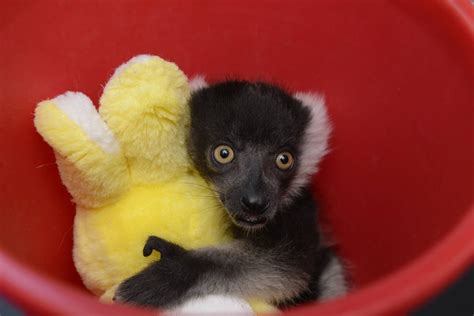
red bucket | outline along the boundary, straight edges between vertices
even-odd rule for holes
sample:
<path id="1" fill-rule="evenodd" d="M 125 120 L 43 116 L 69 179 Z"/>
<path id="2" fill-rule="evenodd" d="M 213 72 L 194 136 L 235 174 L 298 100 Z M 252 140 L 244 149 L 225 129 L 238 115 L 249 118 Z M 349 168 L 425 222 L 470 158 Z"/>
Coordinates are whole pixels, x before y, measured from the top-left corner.
<path id="1" fill-rule="evenodd" d="M 204 74 L 211 80 L 233 76 L 277 82 L 294 91 L 318 90 L 324 92 L 335 129 L 331 142 L 332 151 L 322 164 L 314 186 L 322 204 L 322 212 L 340 246 L 340 252 L 350 263 L 355 289 L 348 297 L 329 302 L 305 306 L 288 312 L 297 315 L 332 315 L 346 312 L 352 315 L 399 314 L 415 309 L 445 288 L 473 262 L 474 245 L 473 170 L 474 36 L 473 9 L 468 0 L 316 1 L 96 1 L 82 0 L 73 2 L 53 1 L 6 1 L 0 5 L 0 209 L 0 295 L 23 310 L 34 313 L 74 314 L 103 313 L 125 314 L 136 311 L 125 307 L 102 305 L 83 287 L 72 262 L 72 226 L 75 209 L 59 178 L 52 151 L 34 130 L 32 113 L 37 102 L 70 90 L 83 91 L 97 101 L 102 85 L 119 64 L 140 53 L 156 54 L 175 62 L 189 75 Z"/>

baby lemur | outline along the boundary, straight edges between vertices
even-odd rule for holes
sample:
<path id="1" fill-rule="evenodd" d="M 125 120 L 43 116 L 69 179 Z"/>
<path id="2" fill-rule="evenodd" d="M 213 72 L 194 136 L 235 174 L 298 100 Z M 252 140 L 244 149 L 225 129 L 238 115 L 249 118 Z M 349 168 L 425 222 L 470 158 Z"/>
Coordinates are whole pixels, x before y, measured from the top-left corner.
<path id="1" fill-rule="evenodd" d="M 153 263 L 141 272 L 122 283 L 115 294 L 117 300 L 140 305 L 163 308 L 172 308 L 189 299 L 212 294 L 224 294 L 247 298 L 261 299 L 272 303 L 281 308 L 292 306 L 312 300 L 330 298 L 344 294 L 347 290 L 345 272 L 341 262 L 325 242 L 319 230 L 317 208 L 309 187 L 311 177 L 317 170 L 317 164 L 326 152 L 330 128 L 322 98 L 315 95 L 298 94 L 290 95 L 278 87 L 266 83 L 241 81 L 225 81 L 199 90 L 193 93 L 190 103 L 191 111 L 191 130 L 189 136 L 189 151 L 195 166 L 202 176 L 212 184 L 233 223 L 232 227 L 235 240 L 226 246 L 188 250 L 157 237 L 150 237 L 144 249 L 144 255 L 148 257 L 154 248 L 161 253 L 161 260 Z"/>

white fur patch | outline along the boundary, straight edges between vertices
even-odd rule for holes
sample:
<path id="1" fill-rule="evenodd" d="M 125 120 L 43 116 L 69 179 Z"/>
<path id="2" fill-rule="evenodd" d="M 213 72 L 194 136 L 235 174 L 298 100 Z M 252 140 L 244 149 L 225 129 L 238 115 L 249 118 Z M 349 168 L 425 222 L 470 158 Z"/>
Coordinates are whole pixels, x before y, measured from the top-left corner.
<path id="1" fill-rule="evenodd" d="M 189 85 L 192 92 L 194 92 L 202 89 L 207 87 L 208 85 L 208 84 L 205 79 L 205 76 L 201 75 L 198 75 L 189 81 Z"/>
<path id="2" fill-rule="evenodd" d="M 201 315 L 255 315 L 250 306 L 245 300 L 235 297 L 219 295 L 210 295 L 201 298 L 191 299 L 178 308 L 166 312 L 165 315 L 184 315 L 188 314 Z"/>
<path id="3" fill-rule="evenodd" d="M 343 266 L 337 257 L 333 257 L 326 268 L 323 272 L 319 281 L 319 285 L 321 290 L 320 299 L 325 300 L 339 297 L 345 295 L 348 291 L 348 287 L 345 275 L 345 271 Z"/>
<path id="4" fill-rule="evenodd" d="M 331 128 L 323 95 L 312 93 L 305 93 L 299 92 L 294 94 L 295 98 L 302 102 L 302 104 L 310 110 L 310 120 L 304 134 L 301 149 L 301 153 L 298 159 L 300 163 L 295 178 L 290 186 L 289 195 L 293 196 L 298 194 L 300 189 L 308 183 L 313 175 L 318 171 L 318 165 L 322 158 L 328 151 L 328 140 L 331 132 Z"/>
<path id="5" fill-rule="evenodd" d="M 66 92 L 66 93 L 58 96 L 52 100 L 54 104 L 66 114 L 71 120 L 75 122 L 90 139 L 95 142 L 107 153 L 115 153 L 119 151 L 119 145 L 112 132 L 101 118 L 91 100 L 85 95 L 79 92 Z"/>

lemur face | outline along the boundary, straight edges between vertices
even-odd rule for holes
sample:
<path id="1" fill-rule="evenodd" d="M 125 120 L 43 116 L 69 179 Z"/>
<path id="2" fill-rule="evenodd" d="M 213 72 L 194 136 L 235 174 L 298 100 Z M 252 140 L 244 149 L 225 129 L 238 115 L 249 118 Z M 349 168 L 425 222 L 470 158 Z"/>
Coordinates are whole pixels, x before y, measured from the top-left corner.
<path id="1" fill-rule="evenodd" d="M 308 105 L 274 86 L 262 83 L 253 83 L 241 81 L 228 81 L 205 88 L 194 93 L 190 103 L 191 107 L 191 130 L 189 138 L 190 153 L 196 167 L 203 177 L 212 183 L 234 224 L 246 229 L 256 229 L 261 228 L 274 217 L 284 204 L 289 202 L 302 186 L 306 185 L 311 174 L 316 171 L 316 164 L 325 152 L 329 129 L 325 112 L 323 121 Z M 311 139 L 315 123 L 324 125 L 323 145 L 313 142 L 319 138 Z M 314 118 L 320 118 L 317 123 Z"/>

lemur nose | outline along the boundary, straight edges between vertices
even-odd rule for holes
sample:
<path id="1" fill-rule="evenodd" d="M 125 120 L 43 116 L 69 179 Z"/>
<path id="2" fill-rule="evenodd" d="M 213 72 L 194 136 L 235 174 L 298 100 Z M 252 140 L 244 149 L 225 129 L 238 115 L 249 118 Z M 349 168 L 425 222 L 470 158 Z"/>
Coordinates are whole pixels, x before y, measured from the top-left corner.
<path id="1" fill-rule="evenodd" d="M 257 195 L 250 195 L 246 196 L 241 197 L 241 204 L 245 210 L 251 213 L 258 214 L 263 214 L 269 206 L 269 201 L 266 197 Z"/>

